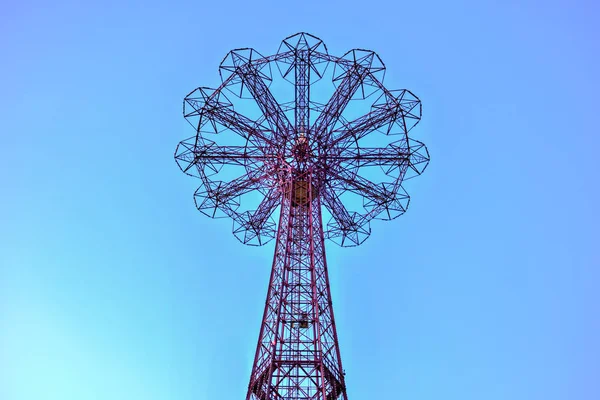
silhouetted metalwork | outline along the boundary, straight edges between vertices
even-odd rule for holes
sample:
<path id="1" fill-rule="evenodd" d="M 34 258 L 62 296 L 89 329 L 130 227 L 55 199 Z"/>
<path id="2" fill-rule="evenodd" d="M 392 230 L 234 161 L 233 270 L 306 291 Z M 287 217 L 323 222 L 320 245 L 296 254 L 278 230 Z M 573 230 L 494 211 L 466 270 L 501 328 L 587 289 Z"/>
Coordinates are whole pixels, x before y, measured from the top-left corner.
<path id="1" fill-rule="evenodd" d="M 276 237 L 275 253 L 267 297 L 247 399 L 318 399 L 322 400 L 347 399 L 344 372 L 342 367 L 332 306 L 324 243 L 325 237 L 342 246 L 360 245 L 371 233 L 370 222 L 374 219 L 391 220 L 404 213 L 408 207 L 409 197 L 402 185 L 405 180 L 421 174 L 430 160 L 425 144 L 409 138 L 408 133 L 421 119 L 421 103 L 409 90 L 388 90 L 383 86 L 384 64 L 374 52 L 360 49 L 351 50 L 341 57 L 331 56 L 320 39 L 304 32 L 285 38 L 276 55 L 265 57 L 249 47 L 230 51 L 220 65 L 221 85 L 215 89 L 200 87 L 184 98 L 184 116 L 196 130 L 196 134 L 178 145 L 174 158 L 184 173 L 200 178 L 201 184 L 194 196 L 198 210 L 212 218 L 227 217 L 233 219 L 233 233 L 242 243 L 259 246 Z M 377 137 L 375 145 L 385 141 L 385 147 L 371 147 L 368 140 Z M 329 219 L 324 228 L 323 217 Z"/>

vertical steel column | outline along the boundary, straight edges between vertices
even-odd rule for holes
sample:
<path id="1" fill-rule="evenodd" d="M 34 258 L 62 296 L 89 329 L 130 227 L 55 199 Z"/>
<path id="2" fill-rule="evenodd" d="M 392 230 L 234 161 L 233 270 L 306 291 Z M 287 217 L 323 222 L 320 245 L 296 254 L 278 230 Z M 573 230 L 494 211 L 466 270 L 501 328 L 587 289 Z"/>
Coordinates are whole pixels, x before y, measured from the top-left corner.
<path id="1" fill-rule="evenodd" d="M 316 400 L 346 400 L 346 391 L 336 335 L 324 250 L 324 240 L 319 198 L 313 192 L 315 186 L 311 172 L 296 175 L 286 187 L 273 265 L 263 320 L 248 391 L 247 399 L 269 400 L 273 399 Z"/>

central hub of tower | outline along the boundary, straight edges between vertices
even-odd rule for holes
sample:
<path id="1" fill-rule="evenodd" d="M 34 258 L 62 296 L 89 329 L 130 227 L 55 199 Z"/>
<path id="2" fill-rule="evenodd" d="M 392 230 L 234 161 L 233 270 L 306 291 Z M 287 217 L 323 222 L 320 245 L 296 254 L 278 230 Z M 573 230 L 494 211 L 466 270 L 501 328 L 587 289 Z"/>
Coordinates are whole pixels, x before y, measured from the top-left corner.
<path id="1" fill-rule="evenodd" d="M 294 159 L 299 166 L 306 164 L 310 157 L 311 153 L 308 139 L 304 131 L 300 131 L 297 136 L 294 143 L 292 150 L 293 155 Z"/>

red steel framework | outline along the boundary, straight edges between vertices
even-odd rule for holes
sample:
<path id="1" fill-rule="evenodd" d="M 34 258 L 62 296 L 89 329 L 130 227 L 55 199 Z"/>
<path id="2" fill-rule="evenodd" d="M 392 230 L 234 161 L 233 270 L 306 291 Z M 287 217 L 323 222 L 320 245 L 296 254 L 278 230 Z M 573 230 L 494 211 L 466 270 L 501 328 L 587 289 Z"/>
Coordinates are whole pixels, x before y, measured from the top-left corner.
<path id="1" fill-rule="evenodd" d="M 391 220 L 405 213 L 410 198 L 402 186 L 405 180 L 422 173 L 430 160 L 425 145 L 408 137 L 408 132 L 421 119 L 421 103 L 409 90 L 388 90 L 383 86 L 384 64 L 374 52 L 360 49 L 351 50 L 341 57 L 330 56 L 322 40 L 307 33 L 299 33 L 284 39 L 276 55 L 265 57 L 250 48 L 230 51 L 220 65 L 222 84 L 216 89 L 200 87 L 184 98 L 184 116 L 196 130 L 196 134 L 178 145 L 174 156 L 183 173 L 200 178 L 201 184 L 194 196 L 197 208 L 211 218 L 226 217 L 233 219 L 233 233 L 244 244 L 261 245 L 276 237 L 275 252 L 260 333 L 246 399 L 323 400 L 347 399 L 345 377 L 340 355 L 328 276 L 324 242 L 327 237 L 341 246 L 358 246 L 371 234 L 370 222 L 374 219 Z M 368 146 L 370 136 L 386 143 L 383 147 Z M 330 218 L 323 226 L 324 213 Z M 274 64 L 278 73 L 273 76 Z"/>

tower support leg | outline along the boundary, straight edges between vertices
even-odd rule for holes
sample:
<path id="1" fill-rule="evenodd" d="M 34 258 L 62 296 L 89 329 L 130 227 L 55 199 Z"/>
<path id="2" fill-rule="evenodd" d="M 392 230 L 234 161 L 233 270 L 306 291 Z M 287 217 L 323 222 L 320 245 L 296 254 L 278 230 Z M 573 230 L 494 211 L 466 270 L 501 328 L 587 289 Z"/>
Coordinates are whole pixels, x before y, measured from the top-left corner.
<path id="1" fill-rule="evenodd" d="M 314 193 L 313 177 L 308 172 L 297 175 L 287 183 L 282 193 L 282 203 L 274 257 L 263 318 L 246 400 L 270 400 L 274 399 L 297 400 L 347 400 L 344 373 L 342 367 L 333 312 L 325 253 L 323 229 L 319 196 Z"/>

